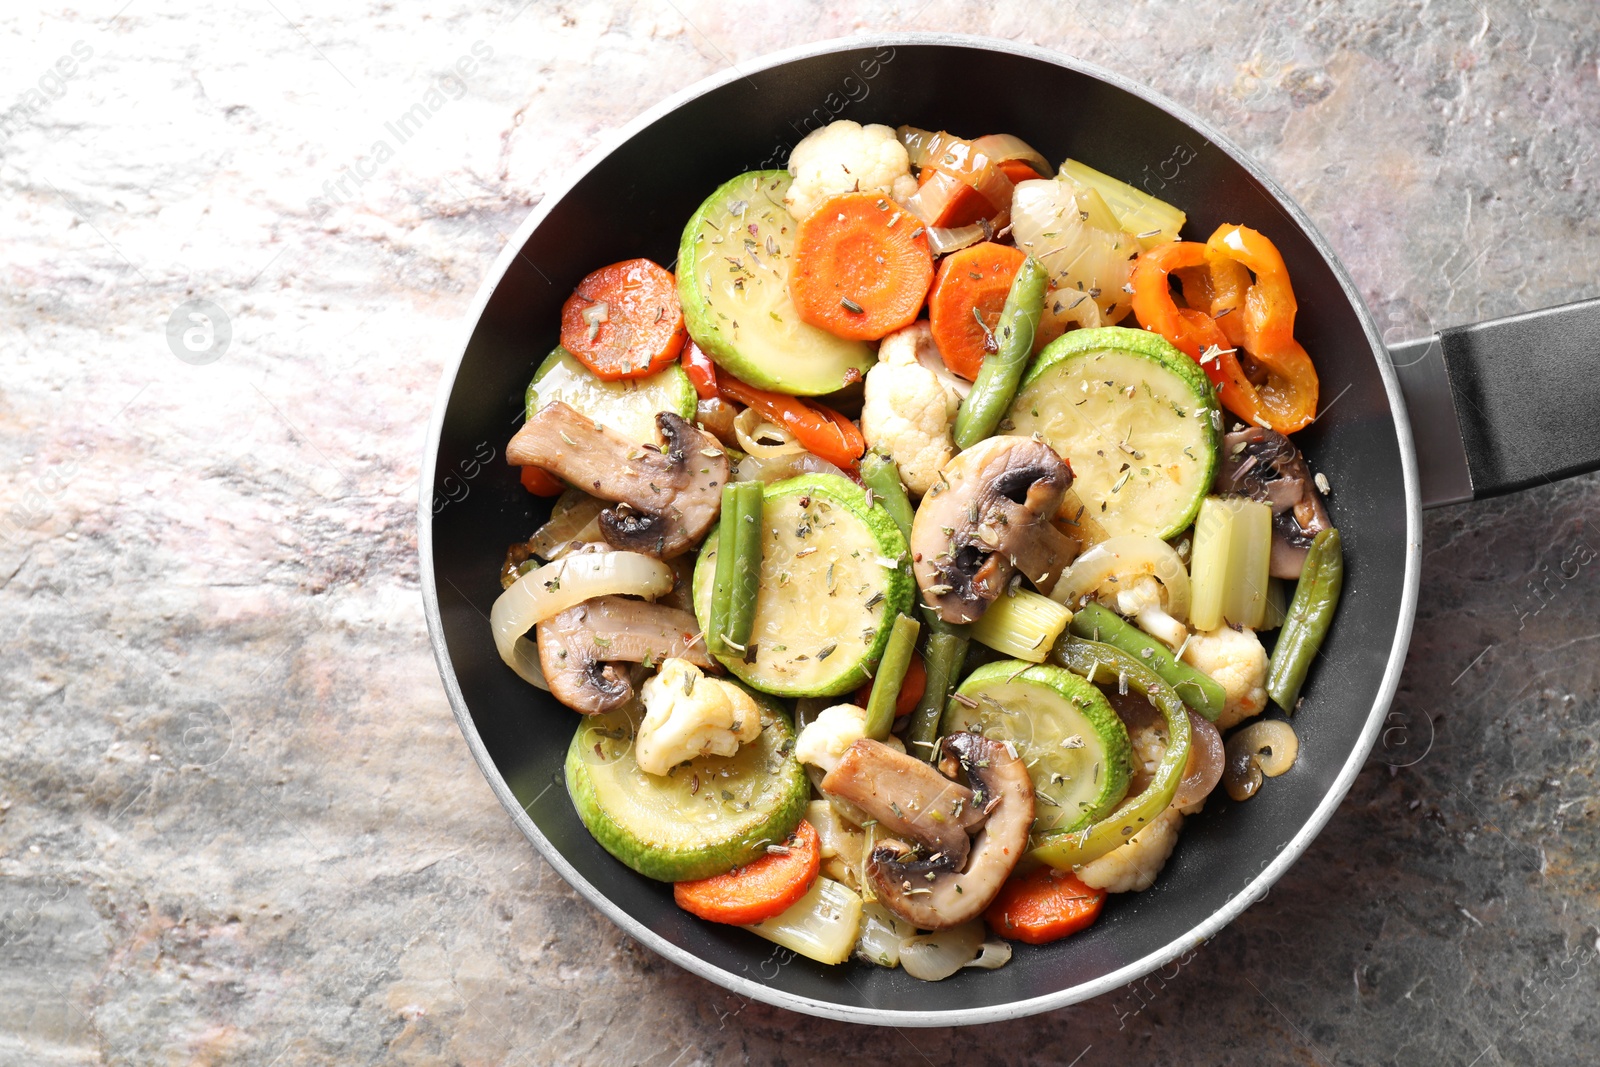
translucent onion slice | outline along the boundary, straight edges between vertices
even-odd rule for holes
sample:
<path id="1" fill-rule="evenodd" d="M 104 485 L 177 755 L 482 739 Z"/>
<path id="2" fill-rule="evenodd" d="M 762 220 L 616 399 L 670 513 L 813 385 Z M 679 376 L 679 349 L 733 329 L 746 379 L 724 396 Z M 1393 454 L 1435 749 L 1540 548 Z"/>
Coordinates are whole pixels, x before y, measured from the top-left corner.
<path id="1" fill-rule="evenodd" d="M 734 419 L 734 433 L 740 448 L 750 455 L 765 458 L 788 455 L 804 451 L 803 447 L 786 428 L 768 421 L 755 408 L 747 408 Z"/>
<path id="2" fill-rule="evenodd" d="M 1224 744 L 1215 725 L 1187 708 L 1190 723 L 1191 743 L 1189 761 L 1173 802 L 1177 806 L 1184 807 L 1206 798 L 1215 788 L 1222 777 L 1226 760 Z"/>
<path id="3" fill-rule="evenodd" d="M 996 969 L 1009 962 L 1012 956 L 1012 948 L 1010 943 L 1004 939 L 991 937 L 983 942 L 979 955 L 963 966 L 984 969 Z"/>
<path id="4" fill-rule="evenodd" d="M 987 231 L 981 224 L 972 224 L 967 226 L 952 228 L 925 226 L 930 249 L 935 256 L 944 255 L 976 243 L 986 238 L 992 227 Z"/>
<path id="5" fill-rule="evenodd" d="M 985 940 L 985 929 L 981 921 L 975 920 L 948 929 L 907 939 L 900 946 L 899 961 L 902 968 L 913 977 L 927 981 L 939 981 L 952 975 L 977 958 Z"/>
<path id="6" fill-rule="evenodd" d="M 934 168 L 941 174 L 972 187 L 989 202 L 995 213 L 991 220 L 995 228 L 1004 227 L 1011 211 L 1013 184 L 997 166 L 999 161 L 974 148 L 973 144 L 943 131 L 936 133 L 903 125 L 898 131 L 913 166 Z M 903 206 L 925 222 L 936 220 L 959 187 L 955 183 L 936 179 L 924 183 Z"/>
<path id="7" fill-rule="evenodd" d="M 1043 176 L 1049 176 L 1054 170 L 1044 156 L 1018 137 L 1008 134 L 992 134 L 978 138 L 972 142 L 974 149 L 982 153 L 997 164 L 1019 159 L 1029 163 Z"/>
<path id="8" fill-rule="evenodd" d="M 543 684 L 543 676 L 531 677 L 530 662 L 537 665 L 537 653 L 524 636 L 532 626 L 584 601 L 603 595 L 635 595 L 654 598 L 668 592 L 674 583 L 671 569 L 659 559 L 633 552 L 602 552 L 571 555 L 528 572 L 497 598 L 490 612 L 491 629 L 499 652 L 504 662 L 531 684 Z"/>
<path id="9" fill-rule="evenodd" d="M 1114 578 L 1117 584 L 1125 584 L 1142 575 L 1154 575 L 1166 589 L 1166 612 L 1180 622 L 1187 622 L 1190 603 L 1190 586 L 1189 575 L 1175 549 L 1164 541 L 1149 535 L 1127 534 L 1112 537 L 1084 552 L 1062 576 L 1050 593 L 1051 598 L 1074 609 L 1080 607 L 1086 599 L 1101 592 L 1115 592 L 1116 586 L 1105 588 Z"/>
<path id="10" fill-rule="evenodd" d="M 1068 292 L 1087 293 L 1109 323 L 1122 318 L 1132 303 L 1126 288 L 1139 247 L 1135 236 L 1115 228 L 1116 223 L 1102 202 L 1068 180 L 1040 179 L 1016 184 L 1011 213 L 1012 236 L 1017 247 L 1035 257 L 1050 273 L 1050 308 Z M 1096 225 L 1096 218 L 1106 222 L 1109 215 L 1111 230 Z"/>
<path id="11" fill-rule="evenodd" d="M 570 486 L 560 496 L 553 507 L 549 520 L 538 529 L 530 540 L 529 548 L 539 558 L 549 561 L 565 554 L 572 542 L 598 542 L 602 540 L 598 517 L 606 503 Z"/>
<path id="12" fill-rule="evenodd" d="M 825 473 L 848 477 L 842 469 L 810 452 L 802 450 L 768 457 L 748 455 L 738 461 L 730 480 L 743 481 L 758 481 L 767 484 L 804 474 Z"/>

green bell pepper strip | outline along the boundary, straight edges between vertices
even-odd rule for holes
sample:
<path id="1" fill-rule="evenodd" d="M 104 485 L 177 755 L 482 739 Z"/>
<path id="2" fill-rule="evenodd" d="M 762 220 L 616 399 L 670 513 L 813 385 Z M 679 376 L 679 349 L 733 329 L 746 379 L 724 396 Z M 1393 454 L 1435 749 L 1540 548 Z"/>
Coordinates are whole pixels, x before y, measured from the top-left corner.
<path id="1" fill-rule="evenodd" d="M 951 693 L 961 680 L 961 672 L 970 642 L 964 634 L 934 631 L 927 637 L 923 654 L 926 672 L 926 684 L 923 696 L 912 714 L 906 738 L 908 752 L 931 763 L 935 762 L 936 746 L 941 722 Z"/>
<path id="2" fill-rule="evenodd" d="M 1286 712 L 1293 713 L 1308 671 L 1328 632 L 1342 592 L 1343 564 L 1341 537 L 1337 529 L 1329 528 L 1318 533 L 1313 539 L 1270 662 L 1266 687 L 1268 694 Z"/>
<path id="3" fill-rule="evenodd" d="M 1070 624 L 1071 632 L 1080 637 L 1109 644 L 1139 659 L 1173 688 L 1187 705 L 1214 723 L 1223 711 L 1226 700 L 1225 688 L 1209 676 L 1176 658 L 1166 646 L 1092 600 L 1075 614 Z"/>
<path id="4" fill-rule="evenodd" d="M 958 449 L 964 450 L 991 436 L 1010 407 L 1024 371 L 1029 363 L 1045 300 L 1047 272 L 1037 260 L 1030 256 L 1023 263 L 1014 279 L 994 332 L 998 350 L 985 356 L 971 391 L 961 403 L 953 432 L 954 443 Z"/>
<path id="5" fill-rule="evenodd" d="M 1124 801 L 1113 813 L 1079 832 L 1051 834 L 1029 852 L 1029 858 L 1066 871 L 1101 857 L 1128 842 L 1137 832 L 1157 818 L 1173 801 L 1188 764 L 1191 735 L 1187 708 L 1175 691 L 1148 667 L 1119 648 L 1065 634 L 1052 649 L 1050 661 L 1092 681 L 1113 681 L 1147 697 L 1162 715 L 1168 732 L 1168 745 L 1147 788 Z"/>
<path id="6" fill-rule="evenodd" d="M 764 487 L 760 482 L 728 483 L 723 487 L 721 513 L 710 615 L 706 636 L 708 652 L 719 657 L 742 656 L 752 632 L 759 579 L 762 548 L 761 539 Z"/>
<path id="7" fill-rule="evenodd" d="M 905 615 L 899 615 L 895 620 L 888 643 L 878 665 L 867 706 L 866 737 L 881 741 L 889 736 L 894 721 L 896 704 L 915 649 L 917 637 L 921 628 L 917 621 Z"/>

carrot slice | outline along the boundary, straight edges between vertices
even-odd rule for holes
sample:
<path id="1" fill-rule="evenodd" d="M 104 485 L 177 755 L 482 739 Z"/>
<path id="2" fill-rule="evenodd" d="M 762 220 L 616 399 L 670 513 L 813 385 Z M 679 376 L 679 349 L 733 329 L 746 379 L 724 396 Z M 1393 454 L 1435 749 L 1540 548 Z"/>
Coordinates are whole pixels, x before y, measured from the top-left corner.
<path id="1" fill-rule="evenodd" d="M 985 354 L 996 349 L 993 334 L 1014 278 L 1027 256 L 1020 249 L 992 242 L 983 242 L 952 253 L 941 260 L 928 301 L 932 337 L 949 370 L 970 381 L 975 380 Z M 1034 352 L 1062 333 L 1062 323 L 1053 317 L 1045 316 L 1035 339 Z"/>
<path id="2" fill-rule="evenodd" d="M 565 490 L 565 484 L 542 468 L 535 466 L 522 466 L 520 475 L 521 483 L 526 490 L 536 495 L 544 497 L 557 496 Z"/>
<path id="3" fill-rule="evenodd" d="M 864 437 L 854 422 L 833 409 L 800 398 L 759 389 L 724 373 L 718 380 L 718 389 L 723 399 L 754 408 L 767 418 L 784 427 L 810 452 L 848 471 L 854 469 L 867 448 Z"/>
<path id="4" fill-rule="evenodd" d="M 715 365 L 708 355 L 691 339 L 685 342 L 681 351 L 681 361 L 684 369 L 700 400 L 707 400 L 719 397 Z"/>
<path id="5" fill-rule="evenodd" d="M 803 819 L 788 840 L 781 846 L 782 852 L 771 851 L 748 864 L 727 873 L 699 880 L 675 883 L 674 891 L 675 902 L 686 911 L 708 921 L 739 925 L 749 925 L 777 916 L 805 895 L 818 875 L 820 866 L 820 851 L 817 832 Z"/>
<path id="6" fill-rule="evenodd" d="M 639 258 L 611 264 L 586 276 L 562 307 L 561 344 L 601 380 L 616 380 L 640 377 L 659 371 L 676 358 L 687 336 L 674 275 L 648 259 Z"/>
<path id="7" fill-rule="evenodd" d="M 1072 874 L 1044 866 L 1024 874 L 1011 876 L 983 915 L 990 928 L 1000 937 L 1036 945 L 1051 943 L 1094 924 L 1102 909 L 1107 892 L 1089 887 Z"/>
<path id="8" fill-rule="evenodd" d="M 968 225 L 996 214 L 996 208 L 972 186 L 940 170 L 934 166 L 923 166 L 919 176 L 919 187 L 935 180 L 949 184 L 951 188 L 949 199 L 933 225 L 952 228 Z M 1016 159 L 998 163 L 999 170 L 1014 184 L 1043 177 L 1025 160 Z"/>
<path id="9" fill-rule="evenodd" d="M 932 258 L 922 224 L 889 199 L 871 194 L 849 193 L 830 199 L 799 223 L 796 236 L 795 267 L 790 280 L 791 296 L 803 321 L 849 340 L 876 340 L 916 320 L 933 277 Z"/>
<path id="10" fill-rule="evenodd" d="M 921 700 L 926 690 L 926 668 L 920 653 L 913 652 L 909 665 L 896 700 L 894 717 L 898 719 L 910 714 Z M 865 708 L 870 702 L 874 680 L 864 684 L 854 693 L 853 700 L 859 706 Z"/>

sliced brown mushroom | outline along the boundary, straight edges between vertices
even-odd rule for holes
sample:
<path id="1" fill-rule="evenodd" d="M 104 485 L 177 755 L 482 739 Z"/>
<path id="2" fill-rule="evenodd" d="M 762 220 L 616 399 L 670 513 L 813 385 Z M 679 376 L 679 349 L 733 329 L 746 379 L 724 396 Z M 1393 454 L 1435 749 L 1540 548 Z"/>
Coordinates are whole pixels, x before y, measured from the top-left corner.
<path id="1" fill-rule="evenodd" d="M 607 427 L 600 426 L 563 402 L 547 403 L 515 433 L 506 450 L 508 463 L 541 467 L 595 496 L 619 505 L 600 512 L 601 533 L 614 548 L 643 552 L 666 559 L 682 554 L 697 543 L 715 520 L 720 508 L 720 487 L 727 481 L 728 459 L 715 438 L 671 412 L 658 412 L 655 422 L 664 442 L 658 446 L 639 446 Z"/>
<path id="2" fill-rule="evenodd" d="M 553 696 L 572 709 L 588 715 L 612 710 L 632 698 L 634 690 L 628 672 L 615 666 L 619 663 L 659 662 L 670 657 L 683 658 L 704 669 L 712 666 L 692 613 L 664 605 L 620 596 L 602 596 L 580 603 L 538 624 L 535 632 L 541 667 Z"/>
<path id="3" fill-rule="evenodd" d="M 986 809 L 973 801 L 973 791 L 945 776 L 924 761 L 899 752 L 878 741 L 865 739 L 856 741 L 841 758 L 837 766 L 822 780 L 821 789 L 830 799 L 844 799 L 890 834 L 914 838 L 930 855 L 947 858 L 957 869 L 966 862 L 970 844 L 969 835 L 985 821 Z"/>
<path id="4" fill-rule="evenodd" d="M 1324 503 L 1302 454 L 1285 435 L 1264 427 L 1252 426 L 1225 435 L 1213 489 L 1224 495 L 1241 495 L 1269 504 L 1273 512 L 1273 541 L 1269 573 L 1276 578 L 1294 579 L 1300 576 L 1313 536 L 1330 525 Z"/>
<path id="5" fill-rule="evenodd" d="M 915 573 L 925 601 L 948 623 L 975 621 L 1004 589 L 1015 571 L 1020 571 L 1046 593 L 1075 552 L 1076 544 L 1051 524 L 1072 481 L 1071 467 L 1049 446 L 1028 437 L 992 437 L 954 457 L 945 467 L 917 510 L 910 539 Z"/>
<path id="6" fill-rule="evenodd" d="M 943 737 L 940 770 L 950 777 L 963 772 L 972 790 L 972 805 L 983 809 L 988 818 L 974 836 L 965 865 L 954 863 L 948 854 L 941 855 L 899 840 L 881 840 L 867 859 L 866 874 L 880 901 L 891 911 L 922 929 L 943 929 L 976 919 L 994 899 L 1026 849 L 1034 814 L 1034 791 L 1026 765 L 1006 744 L 976 734 L 963 732 Z"/>

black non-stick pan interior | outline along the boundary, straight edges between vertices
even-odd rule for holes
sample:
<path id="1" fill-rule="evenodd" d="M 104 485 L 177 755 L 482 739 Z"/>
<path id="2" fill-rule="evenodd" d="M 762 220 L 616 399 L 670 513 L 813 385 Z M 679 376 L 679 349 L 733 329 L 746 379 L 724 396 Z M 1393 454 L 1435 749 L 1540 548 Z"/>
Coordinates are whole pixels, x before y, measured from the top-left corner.
<path id="1" fill-rule="evenodd" d="M 633 133 L 553 205 L 504 272 L 466 348 L 444 412 L 432 480 L 437 500 L 424 562 L 434 569 L 445 664 L 458 681 L 465 729 L 553 850 L 565 859 L 586 891 L 606 898 L 648 933 L 734 978 L 755 981 L 789 1006 L 859 1018 L 861 1009 L 916 1013 L 963 1011 L 972 1019 L 1037 1011 L 1041 996 L 1059 1002 L 1105 989 L 1107 976 L 1156 955 L 1182 952 L 1229 902 L 1253 896 L 1252 885 L 1312 823 L 1361 742 L 1408 630 L 1408 507 L 1402 455 L 1410 440 L 1396 426 L 1371 333 L 1334 267 L 1277 196 L 1225 150 L 1157 104 L 1086 72 L 1033 55 L 947 44 L 900 44 L 824 52 L 735 76 Z M 579 824 L 559 776 L 575 715 L 502 666 L 485 618 L 498 591 L 497 569 L 508 543 L 528 537 L 547 507 L 524 491 L 502 457 L 533 368 L 557 342 L 559 306 L 582 276 L 604 263 L 643 254 L 670 265 L 684 221 L 717 184 L 746 169 L 782 165 L 789 147 L 811 126 L 834 117 L 948 130 L 967 137 L 998 131 L 1019 135 L 1055 162 L 1071 156 L 1152 191 L 1189 212 L 1185 237 L 1202 240 L 1221 222 L 1247 223 L 1271 236 L 1286 260 L 1300 303 L 1298 333 L 1321 375 L 1323 417 L 1296 439 L 1332 484 L 1331 507 L 1349 559 L 1344 602 L 1293 723 L 1302 744 L 1298 764 L 1247 804 L 1230 803 L 1221 791 L 1187 825 L 1175 855 L 1150 891 L 1113 897 L 1097 926 L 1064 942 L 1041 949 L 1018 945 L 1012 962 L 998 971 L 967 970 L 937 985 L 859 963 L 835 969 L 773 953 L 771 945 L 743 931 L 697 921 L 674 906 L 670 887 L 636 875 L 606 854 Z"/>

